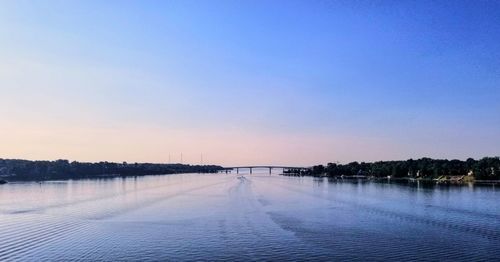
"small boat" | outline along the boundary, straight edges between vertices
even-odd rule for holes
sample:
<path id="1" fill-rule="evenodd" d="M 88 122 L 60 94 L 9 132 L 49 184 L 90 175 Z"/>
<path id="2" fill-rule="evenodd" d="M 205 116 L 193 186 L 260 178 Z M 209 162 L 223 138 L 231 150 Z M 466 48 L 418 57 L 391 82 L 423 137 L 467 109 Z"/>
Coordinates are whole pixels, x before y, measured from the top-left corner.
<path id="1" fill-rule="evenodd" d="M 4 180 L 0 180 L 0 185 L 3 184 L 7 184 L 8 182 Z"/>

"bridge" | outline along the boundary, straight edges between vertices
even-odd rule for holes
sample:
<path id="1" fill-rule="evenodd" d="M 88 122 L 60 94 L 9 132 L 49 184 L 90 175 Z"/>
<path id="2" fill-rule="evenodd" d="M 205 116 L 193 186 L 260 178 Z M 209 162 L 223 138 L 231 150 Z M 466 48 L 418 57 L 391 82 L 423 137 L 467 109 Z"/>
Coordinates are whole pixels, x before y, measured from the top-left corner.
<path id="1" fill-rule="evenodd" d="M 283 173 L 286 170 L 301 170 L 299 171 L 310 169 L 310 167 L 301 167 L 281 166 L 269 166 L 261 165 L 257 165 L 255 166 L 242 166 L 228 167 L 224 167 L 220 172 L 231 173 L 232 170 L 236 170 L 236 173 L 239 174 L 240 169 L 248 169 L 250 174 L 252 174 L 254 168 L 255 169 L 269 169 L 269 174 L 271 174 L 273 169 L 283 169 Z"/>

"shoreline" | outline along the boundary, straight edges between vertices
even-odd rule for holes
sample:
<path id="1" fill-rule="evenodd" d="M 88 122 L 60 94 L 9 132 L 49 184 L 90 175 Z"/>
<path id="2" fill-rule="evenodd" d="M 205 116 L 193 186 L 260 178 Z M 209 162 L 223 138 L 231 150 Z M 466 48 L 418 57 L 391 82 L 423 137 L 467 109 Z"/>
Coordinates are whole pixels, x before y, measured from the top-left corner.
<path id="1" fill-rule="evenodd" d="M 474 179 L 468 180 L 441 179 L 421 178 L 396 178 L 361 176 L 330 176 L 324 175 L 316 176 L 297 174 L 289 173 L 284 174 L 280 174 L 281 176 L 302 177 L 329 178 L 328 179 L 339 181 L 363 181 L 386 182 L 391 182 L 400 183 L 405 182 L 409 184 L 416 184 L 421 183 L 429 185 L 433 184 L 436 185 L 456 185 L 460 186 L 469 185 L 500 185 L 500 180 L 478 180 Z"/>

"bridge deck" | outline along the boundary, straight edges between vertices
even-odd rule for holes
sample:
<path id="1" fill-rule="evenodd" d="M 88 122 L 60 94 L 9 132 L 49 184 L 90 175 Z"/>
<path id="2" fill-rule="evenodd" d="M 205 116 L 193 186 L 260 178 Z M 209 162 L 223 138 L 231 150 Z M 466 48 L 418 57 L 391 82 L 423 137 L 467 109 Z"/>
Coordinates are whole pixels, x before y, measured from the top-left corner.
<path id="1" fill-rule="evenodd" d="M 222 168 L 225 169 L 245 169 L 250 168 L 254 169 L 261 168 L 272 168 L 283 169 L 281 168 L 288 169 L 307 169 L 310 167 L 300 167 L 282 166 L 269 166 L 262 165 L 258 166 L 245 166 L 227 167 Z"/>

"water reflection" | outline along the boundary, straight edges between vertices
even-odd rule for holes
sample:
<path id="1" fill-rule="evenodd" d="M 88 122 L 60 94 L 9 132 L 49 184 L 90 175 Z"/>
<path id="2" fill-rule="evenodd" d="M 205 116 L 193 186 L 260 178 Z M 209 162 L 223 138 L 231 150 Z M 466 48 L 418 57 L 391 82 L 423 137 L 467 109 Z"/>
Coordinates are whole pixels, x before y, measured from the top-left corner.
<path id="1" fill-rule="evenodd" d="M 195 174 L 46 182 L 42 183 L 13 183 L 0 186 L 0 260 L 57 260 L 66 259 L 101 260 L 195 260 L 199 259 L 218 260 L 373 260 L 396 261 L 416 259 L 421 260 L 494 260 L 500 258 L 500 210 L 498 189 L 493 186 L 449 186 L 389 181 L 373 181 L 361 180 L 343 181 L 325 178 L 291 177 L 255 173 L 239 175 L 205 175 Z"/>

